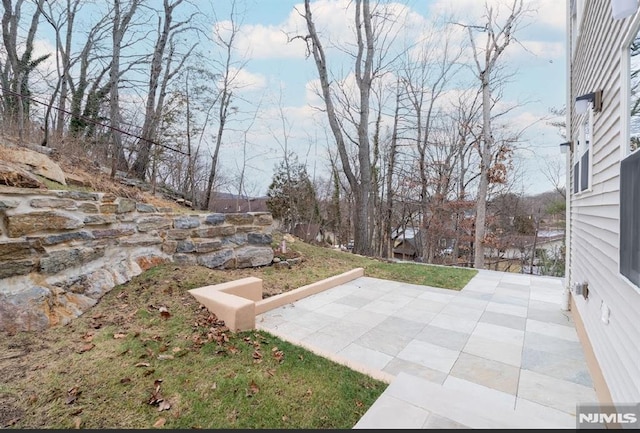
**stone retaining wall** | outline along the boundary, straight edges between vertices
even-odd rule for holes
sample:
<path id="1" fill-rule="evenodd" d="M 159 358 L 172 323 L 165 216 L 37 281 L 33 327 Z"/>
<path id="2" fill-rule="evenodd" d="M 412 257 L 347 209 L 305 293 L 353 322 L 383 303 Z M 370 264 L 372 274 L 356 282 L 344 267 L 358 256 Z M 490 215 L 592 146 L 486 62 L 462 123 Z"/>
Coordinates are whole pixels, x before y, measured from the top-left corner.
<path id="1" fill-rule="evenodd" d="M 97 302 L 103 294 L 153 266 L 165 262 L 181 264 L 198 264 L 215 269 L 254 267 L 270 264 L 273 259 L 270 229 L 273 221 L 270 213 L 216 214 L 176 214 L 169 208 L 162 208 L 106 193 L 40 190 L 0 187 L 0 331 L 35 330 L 66 322 L 81 314 Z"/>

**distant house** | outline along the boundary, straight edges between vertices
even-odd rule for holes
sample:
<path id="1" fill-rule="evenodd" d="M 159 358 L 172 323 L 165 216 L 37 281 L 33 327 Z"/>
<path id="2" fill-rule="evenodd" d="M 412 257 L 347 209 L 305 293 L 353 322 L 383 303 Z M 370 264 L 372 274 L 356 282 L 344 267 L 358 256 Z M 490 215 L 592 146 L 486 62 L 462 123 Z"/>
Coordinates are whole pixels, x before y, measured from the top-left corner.
<path id="1" fill-rule="evenodd" d="M 586 354 L 600 403 L 640 403 L 640 152 L 638 146 L 640 139 L 640 19 L 636 1 L 630 2 L 629 16 L 614 15 L 613 10 L 620 2 L 597 0 L 568 0 L 567 29 L 568 82 L 567 103 L 567 179 L 567 234 L 566 289 L 570 298 L 570 307 Z"/>
<path id="2" fill-rule="evenodd" d="M 419 231 L 410 227 L 406 227 L 403 232 L 394 232 L 394 243 L 393 254 L 394 258 L 401 260 L 415 260 L 418 254 L 417 241 L 416 237 L 419 235 Z"/>
<path id="3" fill-rule="evenodd" d="M 532 235 L 516 235 L 506 236 L 501 239 L 501 248 L 489 248 L 486 255 L 489 257 L 497 257 L 507 259 L 521 259 L 524 255 L 529 256 L 533 253 L 533 249 L 546 251 L 548 255 L 553 255 L 558 254 L 563 243 L 564 239 L 564 233 L 545 236 L 543 232 L 537 238 Z"/>
<path id="4" fill-rule="evenodd" d="M 292 234 L 297 237 L 307 242 L 315 242 L 322 243 L 324 240 L 324 233 L 320 224 L 314 223 L 298 223 L 294 228 Z"/>

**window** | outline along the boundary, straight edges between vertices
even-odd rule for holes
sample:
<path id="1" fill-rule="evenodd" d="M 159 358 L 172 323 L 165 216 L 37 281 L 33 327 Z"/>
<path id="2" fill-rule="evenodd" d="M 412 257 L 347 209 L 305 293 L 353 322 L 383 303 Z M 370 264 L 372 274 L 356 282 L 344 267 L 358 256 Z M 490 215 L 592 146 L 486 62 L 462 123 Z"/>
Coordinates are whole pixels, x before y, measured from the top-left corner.
<path id="1" fill-rule="evenodd" d="M 591 134 L 593 122 L 593 110 L 589 109 L 588 112 L 581 116 L 579 123 L 578 134 L 578 138 L 575 152 L 573 154 L 573 179 L 574 187 L 573 192 L 576 193 L 590 189 L 591 185 L 591 155 L 592 139 Z"/>
<path id="2" fill-rule="evenodd" d="M 620 193 L 620 272 L 634 284 L 640 287 L 640 224 L 637 223 L 640 216 L 640 152 L 635 152 L 621 162 Z"/>
<path id="3" fill-rule="evenodd" d="M 582 18 L 584 14 L 585 0 L 571 0 L 570 4 L 571 28 L 572 39 L 571 42 L 571 49 L 572 55 L 575 54 L 575 50 L 582 23 Z"/>
<path id="4" fill-rule="evenodd" d="M 640 223 L 640 181 L 640 140 L 640 34 L 637 34 L 629 45 L 627 62 L 628 68 L 628 90 L 626 94 L 628 98 L 628 128 L 629 136 L 627 145 L 623 147 L 623 157 L 620 168 L 620 273 L 636 286 L 640 286 Z"/>

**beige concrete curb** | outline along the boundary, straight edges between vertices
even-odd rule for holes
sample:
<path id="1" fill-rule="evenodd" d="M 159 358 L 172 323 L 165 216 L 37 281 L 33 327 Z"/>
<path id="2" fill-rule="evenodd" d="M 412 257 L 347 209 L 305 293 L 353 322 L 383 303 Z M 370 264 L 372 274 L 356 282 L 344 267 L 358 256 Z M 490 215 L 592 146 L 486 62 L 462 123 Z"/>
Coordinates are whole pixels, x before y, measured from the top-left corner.
<path id="1" fill-rule="evenodd" d="M 335 276 L 283 293 L 256 302 L 256 315 L 258 315 L 284 305 L 301 299 L 355 279 L 364 276 L 364 268 L 356 268 L 342 274 Z"/>
<path id="2" fill-rule="evenodd" d="M 224 321 L 226 326 L 233 331 L 242 331 L 255 329 L 255 316 L 270 310 L 320 292 L 363 276 L 364 276 L 364 268 L 356 268 L 352 270 L 266 299 L 262 299 L 262 280 L 255 277 L 248 277 L 224 283 L 206 286 L 187 291 L 220 319 Z"/>

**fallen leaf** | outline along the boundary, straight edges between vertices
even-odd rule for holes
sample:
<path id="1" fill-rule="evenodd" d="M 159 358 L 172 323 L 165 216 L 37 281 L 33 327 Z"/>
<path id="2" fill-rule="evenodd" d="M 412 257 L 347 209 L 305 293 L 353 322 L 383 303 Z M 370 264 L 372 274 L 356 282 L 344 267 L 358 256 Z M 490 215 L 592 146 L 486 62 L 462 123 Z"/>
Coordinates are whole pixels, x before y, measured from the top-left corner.
<path id="1" fill-rule="evenodd" d="M 310 389 L 308 389 L 305 394 L 308 398 L 309 397 L 312 395 L 312 390 Z"/>
<path id="2" fill-rule="evenodd" d="M 269 377 L 273 377 L 275 373 L 275 370 L 273 369 L 268 369 L 267 368 L 266 373 Z"/>
<path id="3" fill-rule="evenodd" d="M 283 362 L 284 352 L 280 350 L 274 350 L 276 351 L 272 351 L 274 358 L 279 362 Z M 278 348 L 273 348 L 276 349 Z"/>
<path id="4" fill-rule="evenodd" d="M 246 397 L 250 397 L 258 393 L 259 392 L 259 388 L 255 382 L 255 381 L 252 380 L 249 385 L 249 389 L 246 395 L 248 396 Z"/>
<path id="5" fill-rule="evenodd" d="M 87 332 L 82 338 L 85 342 L 89 343 L 93 340 L 94 336 L 94 333 L 92 332 Z"/>
<path id="6" fill-rule="evenodd" d="M 217 388 L 217 382 L 214 382 L 211 387 L 212 390 L 216 390 Z"/>
<path id="7" fill-rule="evenodd" d="M 77 417 L 74 419 L 74 423 L 75 429 L 80 429 L 82 422 L 81 418 Z"/>
<path id="8" fill-rule="evenodd" d="M 161 403 L 164 399 L 161 395 L 160 392 L 160 384 L 161 380 L 158 380 L 154 381 L 154 390 L 151 395 L 148 401 L 148 404 L 152 405 L 156 405 Z"/>
<path id="9" fill-rule="evenodd" d="M 149 370 L 145 370 L 143 374 L 145 377 L 155 373 L 155 369 L 147 369 Z"/>
<path id="10" fill-rule="evenodd" d="M 174 347 L 172 350 L 173 353 L 176 353 L 181 351 L 182 349 L 179 347 Z"/>
<path id="11" fill-rule="evenodd" d="M 126 338 L 127 334 L 121 333 L 118 333 L 114 334 L 113 338 L 116 339 L 121 339 Z"/>
<path id="12" fill-rule="evenodd" d="M 128 296 L 126 292 L 123 291 L 119 293 L 116 297 L 119 299 L 126 298 Z"/>
<path id="13" fill-rule="evenodd" d="M 298 356 L 300 360 L 304 360 L 304 358 L 302 354 L 298 355 Z"/>
<path id="14" fill-rule="evenodd" d="M 257 350 L 255 350 L 252 355 L 254 359 L 260 359 L 262 358 L 262 354 Z"/>
<path id="15" fill-rule="evenodd" d="M 76 385 L 67 391 L 67 396 L 66 403 L 69 404 L 73 404 L 81 393 Z"/>
<path id="16" fill-rule="evenodd" d="M 363 405 L 363 403 L 361 401 L 357 400 L 356 401 L 356 406 L 358 407 L 362 407 Z"/>
<path id="17" fill-rule="evenodd" d="M 165 424 L 166 423 L 166 419 L 164 418 L 159 418 L 153 425 L 153 427 L 158 428 L 163 427 Z"/>
<path id="18" fill-rule="evenodd" d="M 236 421 L 238 414 L 237 410 L 235 408 L 234 410 L 230 412 L 227 416 L 227 419 L 232 423 Z"/>
<path id="19" fill-rule="evenodd" d="M 131 382 L 131 379 L 127 377 L 128 378 L 122 378 L 120 381 L 121 384 L 126 384 Z"/>
<path id="20" fill-rule="evenodd" d="M 234 346 L 229 346 L 228 349 L 232 354 L 234 354 L 238 353 L 239 350 Z"/>
<path id="21" fill-rule="evenodd" d="M 282 417 L 282 421 L 286 422 L 288 420 L 288 416 L 287 415 L 283 415 Z"/>
<path id="22" fill-rule="evenodd" d="M 150 365 L 149 363 L 145 362 L 140 362 L 136 364 L 135 363 L 135 367 L 149 367 Z"/>
<path id="23" fill-rule="evenodd" d="M 92 350 L 95 346 L 92 342 L 81 347 L 78 351 L 78 353 L 83 353 Z"/>
<path id="24" fill-rule="evenodd" d="M 71 416 L 75 416 L 78 415 L 83 412 L 83 408 L 81 407 L 78 408 L 70 413 Z"/>
<path id="25" fill-rule="evenodd" d="M 161 360 L 170 360 L 174 359 L 174 356 L 172 355 L 167 355 L 161 354 L 163 355 L 158 355 L 158 359 Z"/>
<path id="26" fill-rule="evenodd" d="M 160 307 L 159 308 L 160 314 L 163 319 L 167 319 L 171 317 L 171 315 L 166 307 L 162 306 Z"/>
<path id="27" fill-rule="evenodd" d="M 158 351 L 162 353 L 162 352 L 166 352 L 168 349 L 168 347 L 164 344 L 162 344 L 158 349 Z"/>
<path id="28" fill-rule="evenodd" d="M 168 401 L 164 400 L 159 403 L 158 410 L 160 412 L 164 410 L 168 410 L 171 408 L 171 404 Z"/>

